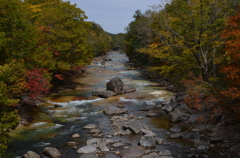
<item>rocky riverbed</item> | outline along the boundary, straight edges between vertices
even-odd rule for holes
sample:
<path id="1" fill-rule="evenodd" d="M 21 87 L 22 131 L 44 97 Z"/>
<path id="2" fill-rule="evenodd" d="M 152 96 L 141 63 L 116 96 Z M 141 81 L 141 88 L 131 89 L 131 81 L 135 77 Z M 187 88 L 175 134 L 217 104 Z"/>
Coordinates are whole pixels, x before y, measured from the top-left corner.
<path id="1" fill-rule="evenodd" d="M 125 55 L 118 52 L 110 52 L 108 56 L 95 59 L 92 65 L 88 67 L 86 75 L 76 80 L 79 84 L 76 89 L 56 95 L 45 98 L 49 103 L 42 105 L 35 116 L 35 122 L 28 127 L 21 127 L 11 134 L 15 139 L 5 157 L 6 158 L 14 157 L 33 158 L 45 157 L 56 158 L 145 158 L 206 158 L 215 158 L 240 157 L 239 153 L 239 149 L 240 136 L 236 129 L 240 127 L 238 123 L 230 120 L 224 124 L 214 125 L 210 125 L 202 124 L 197 122 L 198 118 L 205 114 L 196 112 L 181 101 L 187 96 L 184 92 L 180 92 L 172 85 L 165 80 L 160 80 L 157 82 L 152 82 L 141 76 L 140 71 L 127 66 L 128 60 Z M 107 88 L 107 83 L 118 76 L 116 87 Z M 128 85 L 130 91 L 122 93 L 124 85 Z M 29 145 L 24 147 L 24 143 Z"/>

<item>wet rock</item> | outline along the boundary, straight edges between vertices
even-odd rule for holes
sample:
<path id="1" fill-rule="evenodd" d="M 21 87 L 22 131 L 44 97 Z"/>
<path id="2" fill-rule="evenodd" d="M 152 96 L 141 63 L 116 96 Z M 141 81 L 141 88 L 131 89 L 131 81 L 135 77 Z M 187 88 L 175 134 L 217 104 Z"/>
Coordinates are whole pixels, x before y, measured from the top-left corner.
<path id="1" fill-rule="evenodd" d="M 121 93 L 123 89 L 124 85 L 122 81 L 119 77 L 116 77 L 112 78 L 108 83 L 107 81 L 106 87 L 107 85 L 107 90 L 112 91 L 116 94 L 121 94 Z"/>
<path id="2" fill-rule="evenodd" d="M 148 155 L 144 155 L 140 158 L 159 158 L 160 157 L 157 153 L 153 152 L 155 153 L 146 154 Z"/>
<path id="3" fill-rule="evenodd" d="M 111 61 L 113 60 L 109 57 L 105 57 L 104 56 L 103 61 Z"/>
<path id="4" fill-rule="evenodd" d="M 170 85 L 166 88 L 170 91 L 174 91 L 173 92 L 177 91 L 177 87 L 174 86 L 174 85 Z"/>
<path id="5" fill-rule="evenodd" d="M 82 147 L 77 150 L 77 153 L 81 153 L 79 154 L 83 153 L 83 154 L 97 152 L 97 148 L 95 146 L 91 145 L 87 145 L 87 146 Z"/>
<path id="6" fill-rule="evenodd" d="M 122 130 L 118 132 L 120 135 L 127 135 L 131 134 L 131 131 L 127 129 L 128 130 Z"/>
<path id="7" fill-rule="evenodd" d="M 130 148 L 126 149 L 123 150 L 121 154 L 122 156 L 128 158 L 139 157 L 143 155 L 144 153 L 144 148 L 140 146 L 131 146 Z"/>
<path id="8" fill-rule="evenodd" d="M 158 137 L 154 138 L 156 143 L 158 144 L 162 144 L 163 143 L 163 139 Z"/>
<path id="9" fill-rule="evenodd" d="M 113 144 L 115 142 L 111 139 L 107 139 L 104 141 L 108 144 Z"/>
<path id="10" fill-rule="evenodd" d="M 67 146 L 72 147 L 77 145 L 77 142 L 71 141 L 69 142 L 67 142 Z"/>
<path id="11" fill-rule="evenodd" d="M 156 106 L 156 103 L 155 103 L 151 101 L 147 101 L 146 104 L 146 105 L 151 106 Z"/>
<path id="12" fill-rule="evenodd" d="M 88 132 L 91 134 L 95 134 L 100 133 L 102 132 L 98 129 L 92 129 Z"/>
<path id="13" fill-rule="evenodd" d="M 183 134 L 184 133 L 173 133 L 175 134 L 171 134 L 170 137 L 172 139 L 181 139 Z"/>
<path id="14" fill-rule="evenodd" d="M 79 157 L 81 158 L 99 158 L 97 154 L 93 153 L 87 153 L 89 154 L 84 154 Z"/>
<path id="15" fill-rule="evenodd" d="M 87 145 L 91 145 L 98 146 L 101 142 L 101 140 L 97 138 L 94 138 L 87 140 L 87 143 L 86 141 Z"/>
<path id="16" fill-rule="evenodd" d="M 75 134 L 74 135 L 73 133 L 72 138 L 79 138 L 81 136 L 77 133 Z"/>
<path id="17" fill-rule="evenodd" d="M 146 116 L 149 117 L 157 117 L 158 115 L 159 114 L 155 113 L 149 112 L 151 113 L 147 113 Z"/>
<path id="18" fill-rule="evenodd" d="M 115 148 L 116 148 L 126 145 L 122 143 L 115 143 L 111 145 Z"/>
<path id="19" fill-rule="evenodd" d="M 187 123 L 195 123 L 195 121 L 200 117 L 204 115 L 202 114 L 193 114 L 191 115 L 190 115 L 189 119 L 185 122 Z"/>
<path id="20" fill-rule="evenodd" d="M 134 134 L 137 134 L 141 132 L 142 130 L 143 128 L 144 130 L 142 122 L 139 120 L 134 120 L 136 121 L 131 121 L 124 123 L 123 128 L 128 129 Z"/>
<path id="21" fill-rule="evenodd" d="M 99 144 L 99 148 L 102 152 L 106 152 L 110 151 L 108 147 L 106 146 L 106 142 L 102 142 Z"/>
<path id="22" fill-rule="evenodd" d="M 51 158 L 60 158 L 61 156 L 61 155 L 57 149 L 55 148 L 50 147 L 46 147 L 45 149 L 44 147 L 43 154 Z"/>
<path id="23" fill-rule="evenodd" d="M 89 125 L 85 125 L 83 128 L 83 129 L 87 129 L 88 130 L 97 128 L 97 125 L 93 124 L 87 124 Z"/>
<path id="24" fill-rule="evenodd" d="M 136 89 L 133 85 L 129 85 L 125 84 L 122 91 L 120 92 L 123 93 L 123 94 L 132 92 L 136 91 Z"/>
<path id="25" fill-rule="evenodd" d="M 115 106 L 108 106 L 104 108 L 104 113 L 110 115 L 117 114 L 115 115 L 119 114 L 122 114 L 126 112 L 126 111 L 119 108 Z"/>
<path id="26" fill-rule="evenodd" d="M 142 136 L 140 139 L 139 145 L 140 144 L 141 146 L 148 147 L 153 147 L 157 144 L 155 144 L 155 139 L 151 136 Z"/>
<path id="27" fill-rule="evenodd" d="M 170 130 L 170 131 L 175 132 L 177 133 L 181 131 L 181 126 L 179 125 L 175 125 L 171 127 Z"/>
<path id="28" fill-rule="evenodd" d="M 94 88 L 92 91 L 92 95 L 95 96 L 97 96 L 103 98 L 107 98 L 115 95 L 115 93 L 113 91 L 107 90 L 103 88 Z"/>
<path id="29" fill-rule="evenodd" d="M 144 132 L 145 136 L 149 136 L 153 137 L 157 136 L 157 134 L 152 132 L 152 131 L 147 129 L 143 129 L 142 132 L 143 134 Z"/>
<path id="30" fill-rule="evenodd" d="M 36 152 L 32 151 L 29 151 L 23 155 L 22 158 L 40 158 L 40 154 L 39 156 Z"/>
<path id="31" fill-rule="evenodd" d="M 161 156 L 171 156 L 173 154 L 168 150 L 162 150 L 164 151 L 160 151 L 159 154 Z"/>
<path id="32" fill-rule="evenodd" d="M 174 108 L 173 107 L 171 104 L 168 104 L 162 108 L 164 110 L 168 112 L 172 112 Z"/>
<path id="33" fill-rule="evenodd" d="M 169 113 L 170 117 L 170 120 L 173 122 L 177 122 L 182 121 L 182 112 L 178 109 L 173 109 L 175 110 Z"/>
<path id="34" fill-rule="evenodd" d="M 178 109 L 183 110 L 187 109 L 185 108 L 188 107 L 186 103 L 179 103 L 178 105 Z"/>
<path id="35" fill-rule="evenodd" d="M 200 139 L 200 134 L 198 133 L 183 133 L 182 136 L 183 139 Z"/>

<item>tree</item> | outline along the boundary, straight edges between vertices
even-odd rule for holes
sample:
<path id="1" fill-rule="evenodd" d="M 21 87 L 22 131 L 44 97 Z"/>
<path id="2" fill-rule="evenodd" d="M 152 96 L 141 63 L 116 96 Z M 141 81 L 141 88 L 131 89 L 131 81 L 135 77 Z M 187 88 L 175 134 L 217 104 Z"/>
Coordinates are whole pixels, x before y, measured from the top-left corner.
<path id="1" fill-rule="evenodd" d="M 220 93 L 224 96 L 227 97 L 228 102 L 227 104 L 236 112 L 240 113 L 240 106 L 239 102 L 240 94 L 240 8 L 239 8 L 235 15 L 231 16 L 227 22 L 227 26 L 223 33 L 222 32 L 222 37 L 225 41 L 225 47 L 226 55 L 225 53 L 226 62 L 221 68 L 221 72 L 225 74 L 225 89 Z"/>
<path id="2" fill-rule="evenodd" d="M 171 3 L 166 5 L 164 9 L 155 14 L 155 18 L 153 28 L 156 34 L 155 38 L 149 47 L 151 48 L 142 50 L 143 53 L 149 54 L 154 57 L 156 57 L 165 62 L 165 64 L 159 67 L 162 73 L 169 75 L 169 73 L 174 74 L 177 69 L 178 79 L 183 79 L 190 70 L 196 74 L 200 73 L 205 81 L 209 81 L 216 77 L 217 67 L 223 59 L 222 43 L 220 35 L 225 26 L 225 20 L 233 11 L 239 1 L 235 0 L 231 1 L 227 0 L 217 0 L 213 1 L 207 0 L 190 0 L 186 1 L 178 0 L 173 0 Z"/>

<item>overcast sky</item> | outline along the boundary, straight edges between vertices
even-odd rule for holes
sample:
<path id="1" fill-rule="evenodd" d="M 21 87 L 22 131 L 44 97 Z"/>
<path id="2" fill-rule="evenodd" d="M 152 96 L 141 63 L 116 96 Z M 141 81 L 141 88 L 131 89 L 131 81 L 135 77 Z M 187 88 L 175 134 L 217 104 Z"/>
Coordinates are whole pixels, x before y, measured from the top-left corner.
<path id="1" fill-rule="evenodd" d="M 102 26 L 103 29 L 108 32 L 111 33 L 115 34 L 120 33 L 124 33 L 125 31 L 124 27 L 125 28 L 132 20 L 133 22 L 133 16 L 136 10 L 139 9 L 143 12 L 150 8 L 149 6 L 160 4 L 162 3 L 162 0 L 68 0 L 73 4 L 77 4 L 77 7 L 82 9 L 88 17 L 87 21 L 92 21 Z"/>

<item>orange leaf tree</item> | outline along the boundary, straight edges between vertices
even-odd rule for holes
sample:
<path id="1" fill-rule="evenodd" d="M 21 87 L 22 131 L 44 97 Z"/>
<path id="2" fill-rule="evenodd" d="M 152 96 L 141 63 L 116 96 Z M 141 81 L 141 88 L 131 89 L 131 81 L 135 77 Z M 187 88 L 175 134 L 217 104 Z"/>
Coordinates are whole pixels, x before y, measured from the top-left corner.
<path id="1" fill-rule="evenodd" d="M 222 33 L 222 38 L 225 39 L 226 63 L 222 66 L 221 70 L 225 75 L 225 79 L 227 86 L 225 90 L 221 92 L 227 99 L 232 105 L 231 104 L 232 109 L 236 112 L 240 112 L 240 108 L 239 104 L 240 98 L 240 6 L 239 8 L 235 15 L 231 16 L 228 21 L 227 26 L 223 34 Z"/>

